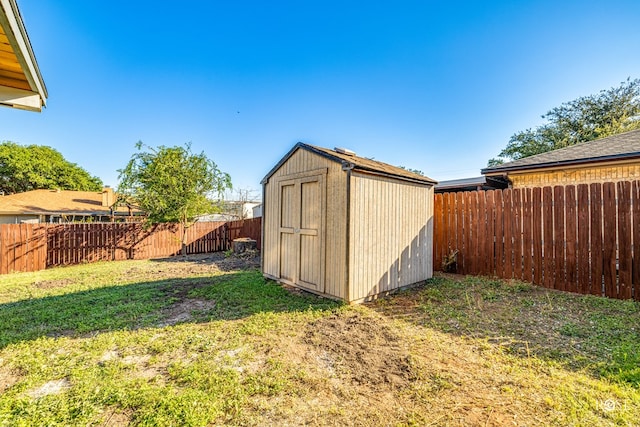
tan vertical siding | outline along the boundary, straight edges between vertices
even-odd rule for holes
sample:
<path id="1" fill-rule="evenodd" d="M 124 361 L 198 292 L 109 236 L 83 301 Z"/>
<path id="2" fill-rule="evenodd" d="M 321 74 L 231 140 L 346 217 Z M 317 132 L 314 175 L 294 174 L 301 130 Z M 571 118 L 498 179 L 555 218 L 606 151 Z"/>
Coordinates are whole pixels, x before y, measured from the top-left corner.
<path id="1" fill-rule="evenodd" d="M 432 243 L 433 187 L 413 184 L 376 176 L 354 172 L 352 176 L 351 211 L 350 231 L 351 235 L 349 268 L 351 289 L 351 300 L 359 300 L 366 299 L 375 295 L 425 280 L 432 276 Z"/>
<path id="2" fill-rule="evenodd" d="M 279 197 L 277 181 L 286 176 L 310 171 L 323 168 L 327 169 L 325 184 L 326 188 L 326 199 L 330 202 L 324 207 L 317 207 L 324 210 L 325 220 L 324 238 L 325 266 L 304 264 L 303 274 L 317 275 L 318 271 L 313 269 L 324 268 L 325 287 L 324 294 L 346 299 L 345 290 L 345 268 L 346 248 L 345 244 L 346 228 L 346 174 L 342 169 L 340 164 L 303 149 L 297 149 L 269 179 L 265 186 L 265 192 L 264 213 L 263 272 L 269 276 L 279 278 L 279 228 L 280 208 L 278 204 Z"/>

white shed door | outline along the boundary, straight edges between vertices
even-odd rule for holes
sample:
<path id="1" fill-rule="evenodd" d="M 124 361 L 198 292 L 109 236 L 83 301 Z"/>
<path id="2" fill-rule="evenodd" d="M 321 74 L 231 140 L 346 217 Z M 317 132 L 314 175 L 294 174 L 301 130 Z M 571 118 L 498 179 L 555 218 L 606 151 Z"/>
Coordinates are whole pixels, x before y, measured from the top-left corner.
<path id="1" fill-rule="evenodd" d="M 324 292 L 324 285 L 323 228 L 324 175 L 313 175 L 279 182 L 280 198 L 280 225 L 279 229 L 280 239 L 280 278 L 299 286 L 319 292 Z"/>

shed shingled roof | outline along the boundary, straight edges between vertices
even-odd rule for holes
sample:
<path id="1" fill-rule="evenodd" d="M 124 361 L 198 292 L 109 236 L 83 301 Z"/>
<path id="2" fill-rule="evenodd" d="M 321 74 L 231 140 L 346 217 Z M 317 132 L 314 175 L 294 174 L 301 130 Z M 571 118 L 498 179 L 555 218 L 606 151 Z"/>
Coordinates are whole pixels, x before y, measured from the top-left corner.
<path id="1" fill-rule="evenodd" d="M 275 165 L 262 181 L 263 183 L 267 182 L 270 176 L 298 149 L 304 149 L 315 153 L 324 157 L 340 163 L 353 165 L 353 169 L 393 177 L 401 180 L 432 185 L 437 184 L 437 181 L 425 176 L 411 172 L 405 169 L 374 160 L 353 155 L 345 154 L 329 149 L 299 142 L 287 153 L 279 163 Z"/>
<path id="2" fill-rule="evenodd" d="M 527 157 L 499 165 L 482 169 L 481 174 L 492 174 L 504 172 L 510 172 L 570 165 L 629 159 L 640 158 L 640 130 L 635 130 L 591 141 L 581 143 L 571 146 Z"/>

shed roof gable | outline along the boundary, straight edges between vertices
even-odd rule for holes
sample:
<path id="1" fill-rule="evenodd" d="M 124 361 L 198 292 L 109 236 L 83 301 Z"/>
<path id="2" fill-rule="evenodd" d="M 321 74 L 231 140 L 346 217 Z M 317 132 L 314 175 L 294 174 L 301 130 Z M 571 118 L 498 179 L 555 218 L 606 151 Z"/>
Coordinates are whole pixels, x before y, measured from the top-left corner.
<path id="1" fill-rule="evenodd" d="M 429 185 L 435 185 L 437 181 L 425 176 L 414 173 L 399 167 L 394 166 L 381 162 L 357 156 L 337 152 L 337 151 L 300 142 L 298 142 L 269 172 L 263 179 L 262 184 L 267 183 L 270 177 L 299 149 L 303 149 L 311 152 L 355 170 L 377 174 L 392 177 L 400 180 Z"/>

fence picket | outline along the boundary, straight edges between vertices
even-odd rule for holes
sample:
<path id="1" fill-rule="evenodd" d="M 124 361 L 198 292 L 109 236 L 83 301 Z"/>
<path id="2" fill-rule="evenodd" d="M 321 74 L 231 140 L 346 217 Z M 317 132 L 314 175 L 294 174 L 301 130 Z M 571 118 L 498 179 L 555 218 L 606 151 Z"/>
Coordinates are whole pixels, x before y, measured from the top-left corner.
<path id="1" fill-rule="evenodd" d="M 476 192 L 477 198 L 477 217 L 476 221 L 477 239 L 477 248 L 476 253 L 480 254 L 484 252 L 486 245 L 486 238 L 487 224 L 485 200 L 486 192 L 482 191 L 483 192 Z M 487 266 L 486 257 L 482 256 L 483 257 L 478 257 L 478 261 L 476 265 L 476 272 L 481 275 L 487 275 Z"/>
<path id="2" fill-rule="evenodd" d="M 494 215 L 495 246 L 495 273 L 497 277 L 504 277 L 504 236 L 503 221 L 504 217 L 503 206 L 503 191 L 494 191 L 494 201 L 495 205 Z"/>
<path id="3" fill-rule="evenodd" d="M 596 295 L 604 295 L 603 268 L 603 233 L 602 229 L 603 225 L 602 186 L 599 182 L 590 185 L 590 239 L 591 245 L 590 252 L 591 256 L 590 277 L 590 284 L 589 293 Z"/>
<path id="4" fill-rule="evenodd" d="M 504 229 L 504 278 L 509 279 L 513 278 L 513 248 L 512 225 L 512 216 L 505 213 L 509 212 L 513 212 L 514 207 L 512 201 L 512 189 L 506 189 L 503 193 L 503 198 L 504 204 L 503 211 L 505 215 L 503 223 Z"/>
<path id="5" fill-rule="evenodd" d="M 603 191 L 604 234 L 603 239 L 603 257 L 604 287 L 605 295 L 612 298 L 618 297 L 616 270 L 616 243 L 617 225 L 616 202 L 616 187 L 614 183 L 604 183 L 602 187 Z"/>
<path id="6" fill-rule="evenodd" d="M 532 234 L 531 236 L 533 248 L 533 261 L 532 259 L 533 277 L 532 282 L 537 285 L 541 286 L 542 284 L 543 271 L 542 244 L 543 239 L 542 230 L 542 188 L 534 188 L 532 191 Z"/>
<path id="7" fill-rule="evenodd" d="M 618 275 L 619 282 L 618 291 L 618 298 L 623 299 L 630 299 L 632 296 L 632 253 L 631 219 L 631 182 L 617 182 L 617 189 L 618 221 Z"/>
<path id="8" fill-rule="evenodd" d="M 554 214 L 553 218 L 554 236 L 554 250 L 555 282 L 555 289 L 566 290 L 565 271 L 565 245 L 564 222 L 565 211 L 564 200 L 564 187 L 560 186 L 555 186 L 553 189 L 554 193 L 553 206 L 553 210 Z"/>
<path id="9" fill-rule="evenodd" d="M 589 186 L 585 184 L 580 184 L 577 188 L 577 243 L 576 247 L 577 273 L 577 292 L 586 294 L 589 293 L 590 269 L 591 250 L 590 249 L 590 231 L 589 208 Z"/>
<path id="10" fill-rule="evenodd" d="M 463 229 L 461 230 L 461 234 L 463 242 L 464 253 L 462 257 L 463 263 L 463 268 L 460 273 L 468 274 L 471 270 L 471 261 L 474 256 L 471 249 L 470 233 L 471 227 L 470 220 L 471 222 L 470 213 L 470 193 L 466 192 L 462 194 L 463 205 L 460 208 L 464 218 L 461 222 Z M 459 259 L 460 255 L 458 255 Z"/>
<path id="11" fill-rule="evenodd" d="M 532 264 L 533 260 L 532 227 L 532 191 L 530 188 L 522 189 L 522 215 L 523 221 L 522 226 L 523 246 L 523 269 L 522 280 L 533 282 L 533 269 Z"/>
<path id="12" fill-rule="evenodd" d="M 632 190 L 631 194 L 632 202 L 632 245 L 633 249 L 632 272 L 633 296 L 636 301 L 640 301 L 640 181 L 634 181 L 632 184 Z"/>
<path id="13" fill-rule="evenodd" d="M 574 185 L 568 185 L 565 189 L 565 236 L 566 240 L 565 255 L 566 290 L 572 292 L 577 292 L 577 270 L 576 247 L 577 230 L 576 189 Z"/>
<path id="14" fill-rule="evenodd" d="M 436 194 L 434 198 L 434 234 L 433 238 L 434 242 L 434 268 L 439 270 L 441 269 L 443 244 L 441 238 L 445 225 L 443 222 L 442 194 Z"/>
<path id="15" fill-rule="evenodd" d="M 487 221 L 486 234 L 485 238 L 486 244 L 485 249 L 487 268 L 487 275 L 495 277 L 495 191 L 487 191 L 485 203 Z"/>

